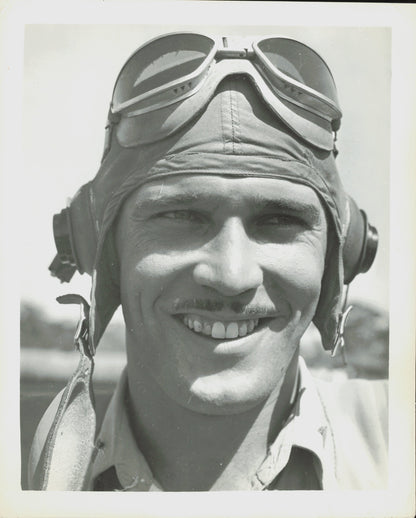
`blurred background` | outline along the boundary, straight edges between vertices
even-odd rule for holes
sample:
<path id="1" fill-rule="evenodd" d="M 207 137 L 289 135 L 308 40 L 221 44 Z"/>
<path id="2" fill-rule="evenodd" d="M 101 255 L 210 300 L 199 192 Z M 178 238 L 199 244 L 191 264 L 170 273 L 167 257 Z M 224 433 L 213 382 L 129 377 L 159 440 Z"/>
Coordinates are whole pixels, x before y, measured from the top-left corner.
<path id="1" fill-rule="evenodd" d="M 347 190 L 366 211 L 372 224 L 378 228 L 380 235 L 379 251 L 372 269 L 352 284 L 350 298 L 355 307 L 348 320 L 344 353 L 334 358 L 323 352 L 318 334 L 312 325 L 304 339 L 302 353 L 309 366 L 319 376 L 326 379 L 349 377 L 384 378 L 388 377 L 389 189 L 391 34 L 389 29 L 381 27 L 334 27 L 228 26 L 224 20 L 222 25 L 98 25 L 38 24 L 25 26 L 23 104 L 23 153 L 25 189 L 19 193 L 19 202 L 24 209 L 24 229 L 21 248 L 31 257 L 20 271 L 21 303 L 21 406 L 22 484 L 26 488 L 26 463 L 31 440 L 40 417 L 56 393 L 63 388 L 78 362 L 78 355 L 73 349 L 73 338 L 78 316 L 76 306 L 62 306 L 54 301 L 57 296 L 70 292 L 80 293 L 88 299 L 90 279 L 76 274 L 68 287 L 50 277 L 47 268 L 55 254 L 52 231 L 52 215 L 65 207 L 67 198 L 72 196 L 82 184 L 90 180 L 98 169 L 102 151 L 105 122 L 114 81 L 122 65 L 131 53 L 145 41 L 161 33 L 189 30 L 211 34 L 280 34 L 299 39 L 315 48 L 327 61 L 334 75 L 344 115 L 337 145 L 340 152 L 337 162 Z M 121 312 L 118 311 L 104 336 L 97 354 L 95 384 L 98 412 L 101 416 L 125 361 Z"/>

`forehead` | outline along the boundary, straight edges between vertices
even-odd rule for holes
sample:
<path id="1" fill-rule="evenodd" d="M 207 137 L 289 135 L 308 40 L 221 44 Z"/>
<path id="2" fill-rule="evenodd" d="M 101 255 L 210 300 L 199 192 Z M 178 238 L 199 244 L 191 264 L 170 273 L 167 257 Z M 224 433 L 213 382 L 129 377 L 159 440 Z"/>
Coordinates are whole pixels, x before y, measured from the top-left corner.
<path id="1" fill-rule="evenodd" d="M 149 208 L 153 206 L 174 204 L 179 206 L 198 205 L 205 205 L 207 209 L 242 209 L 249 210 L 277 203 L 301 209 L 314 208 L 318 213 L 325 214 L 318 196 L 314 190 L 306 185 L 280 178 L 274 178 L 209 175 L 187 175 L 177 175 L 149 182 L 140 187 L 132 197 L 132 203 L 141 208 Z"/>

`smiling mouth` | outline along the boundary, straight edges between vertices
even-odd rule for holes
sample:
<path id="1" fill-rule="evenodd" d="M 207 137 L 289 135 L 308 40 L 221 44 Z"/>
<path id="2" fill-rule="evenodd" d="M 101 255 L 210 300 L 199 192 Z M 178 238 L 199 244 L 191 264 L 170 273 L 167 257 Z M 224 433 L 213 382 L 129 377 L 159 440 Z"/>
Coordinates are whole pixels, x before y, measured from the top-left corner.
<path id="1" fill-rule="evenodd" d="M 233 339 L 246 336 L 254 332 L 255 329 L 259 326 L 259 322 L 267 320 L 265 319 L 251 319 L 231 321 L 225 321 L 217 320 L 215 321 L 209 320 L 197 315 L 188 314 L 182 316 L 182 321 L 187 328 L 198 334 L 201 334 L 216 339 Z"/>

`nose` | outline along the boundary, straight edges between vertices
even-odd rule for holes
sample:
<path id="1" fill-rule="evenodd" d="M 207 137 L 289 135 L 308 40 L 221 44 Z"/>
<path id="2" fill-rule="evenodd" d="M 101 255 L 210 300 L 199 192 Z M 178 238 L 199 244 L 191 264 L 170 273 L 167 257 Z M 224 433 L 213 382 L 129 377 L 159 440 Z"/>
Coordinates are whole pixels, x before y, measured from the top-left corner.
<path id="1" fill-rule="evenodd" d="M 194 268 L 193 273 L 195 281 L 201 285 L 214 289 L 225 296 L 234 296 L 256 288 L 263 283 L 263 272 L 256 256 L 255 244 L 249 238 L 242 222 L 237 218 L 232 218 L 225 223 L 213 239 L 206 244 L 202 252 L 202 256 Z"/>

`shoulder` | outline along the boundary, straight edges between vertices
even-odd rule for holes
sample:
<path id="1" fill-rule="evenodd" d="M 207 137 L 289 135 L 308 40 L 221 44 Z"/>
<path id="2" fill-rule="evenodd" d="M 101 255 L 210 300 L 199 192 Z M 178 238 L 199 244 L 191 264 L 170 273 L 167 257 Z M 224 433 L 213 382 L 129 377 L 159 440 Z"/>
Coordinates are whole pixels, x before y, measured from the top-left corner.
<path id="1" fill-rule="evenodd" d="M 388 450 L 388 383 L 384 379 L 375 381 L 352 379 L 350 380 L 332 382 L 316 381 L 317 390 L 330 428 L 335 449 L 339 476 L 346 482 L 346 488 L 357 489 L 380 489 L 386 486 L 387 480 Z"/>
<path id="2" fill-rule="evenodd" d="M 374 429 L 375 426 L 387 425 L 388 415 L 388 384 L 387 380 L 374 380 L 351 379 L 347 380 L 331 382 L 319 380 L 315 380 L 316 386 L 322 403 L 329 417 L 336 421 L 341 419 L 355 422 L 358 427 Z"/>

